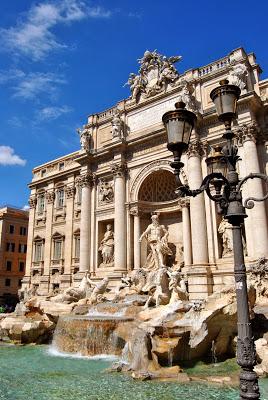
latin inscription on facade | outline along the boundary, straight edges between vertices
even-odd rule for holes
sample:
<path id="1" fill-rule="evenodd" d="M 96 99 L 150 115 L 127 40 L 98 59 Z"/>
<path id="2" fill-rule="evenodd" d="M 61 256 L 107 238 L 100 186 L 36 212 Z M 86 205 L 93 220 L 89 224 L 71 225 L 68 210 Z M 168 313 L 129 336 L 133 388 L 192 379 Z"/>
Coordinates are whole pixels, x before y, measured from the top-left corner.
<path id="1" fill-rule="evenodd" d="M 167 101 L 166 100 L 161 103 L 146 109 L 142 111 L 139 111 L 133 115 L 129 115 L 127 123 L 131 133 L 138 131 L 159 123 L 162 121 L 162 117 L 165 112 L 176 108 L 174 105 L 176 101 L 176 96 Z"/>

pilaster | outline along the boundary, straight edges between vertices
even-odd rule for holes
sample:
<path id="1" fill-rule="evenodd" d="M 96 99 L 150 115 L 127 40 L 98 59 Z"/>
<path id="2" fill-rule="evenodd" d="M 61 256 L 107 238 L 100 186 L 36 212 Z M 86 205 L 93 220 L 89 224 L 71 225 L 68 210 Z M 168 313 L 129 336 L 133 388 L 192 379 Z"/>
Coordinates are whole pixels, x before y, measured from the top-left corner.
<path id="1" fill-rule="evenodd" d="M 91 171 L 87 170 L 87 171 L 81 173 L 81 179 L 80 183 L 82 187 L 81 211 L 80 232 L 80 255 L 79 272 L 84 272 L 90 270 L 90 239 L 91 205 L 91 189 L 93 180 L 93 176 Z"/>
<path id="2" fill-rule="evenodd" d="M 25 277 L 30 277 L 31 272 L 31 268 L 33 256 L 33 246 L 34 230 L 35 216 L 37 200 L 35 194 L 31 194 L 31 195 L 28 202 L 30 208 L 29 209 L 29 215 L 28 232 L 27 245 L 26 266 L 25 273 Z"/>

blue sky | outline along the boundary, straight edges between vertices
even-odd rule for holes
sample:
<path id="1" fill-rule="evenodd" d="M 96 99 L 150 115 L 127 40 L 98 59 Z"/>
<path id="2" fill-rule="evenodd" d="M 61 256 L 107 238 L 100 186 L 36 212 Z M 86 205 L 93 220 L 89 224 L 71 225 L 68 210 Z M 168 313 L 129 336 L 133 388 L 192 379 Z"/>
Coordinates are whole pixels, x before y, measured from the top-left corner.
<path id="1" fill-rule="evenodd" d="M 120 0 L 108 1 L 72 0 L 44 1 L 16 0 L 1 0 L 0 39 L 0 181 L 1 185 L 0 204 L 8 203 L 21 207 L 27 204 L 29 193 L 27 186 L 32 177 L 31 170 L 35 166 L 78 149 L 80 144 L 75 129 L 84 124 L 88 114 L 101 111 L 121 99 L 129 96 L 129 88 L 123 87 L 130 73 L 138 71 L 137 58 L 141 57 L 146 49 L 158 51 L 166 55 L 182 55 L 183 59 L 178 65 L 179 71 L 204 65 L 223 56 L 238 47 L 243 46 L 248 53 L 254 51 L 263 70 L 263 78 L 268 77 L 267 27 L 268 2 L 264 0 L 249 1 L 167 0 Z"/>

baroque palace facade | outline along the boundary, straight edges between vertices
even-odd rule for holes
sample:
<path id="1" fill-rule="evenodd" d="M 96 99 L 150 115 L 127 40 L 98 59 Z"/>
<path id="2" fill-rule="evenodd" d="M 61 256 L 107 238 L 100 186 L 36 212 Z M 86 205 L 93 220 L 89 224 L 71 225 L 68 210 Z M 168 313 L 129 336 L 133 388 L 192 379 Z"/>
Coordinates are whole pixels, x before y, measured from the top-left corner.
<path id="1" fill-rule="evenodd" d="M 202 194 L 195 198 L 177 198 L 175 180 L 171 166 L 172 155 L 166 148 L 167 139 L 162 119 L 164 112 L 174 109 L 176 101 L 183 101 L 188 109 L 196 113 L 197 121 L 189 149 L 181 160 L 186 164 L 180 178 L 193 189 L 198 188 L 207 172 L 205 158 L 223 144 L 222 134 L 225 127 L 218 120 L 210 95 L 211 90 L 219 85 L 219 81 L 227 78 L 230 83 L 238 85 L 242 90 L 238 105 L 238 115 L 234 129 L 240 157 L 239 166 L 240 179 L 250 172 L 267 172 L 268 94 L 268 80 L 260 80 L 261 71 L 253 53 L 247 54 L 241 47 L 226 56 L 208 65 L 179 74 L 175 66 L 181 57 L 165 57 L 156 52 L 147 51 L 139 61 L 140 67 L 138 74 L 131 73 L 128 81 L 131 91 L 131 96 L 105 111 L 89 116 L 86 124 L 79 130 L 81 149 L 75 152 L 37 167 L 33 171 L 33 178 L 31 184 L 27 262 L 23 286 L 38 289 L 38 294 L 45 295 L 79 283 L 87 270 L 91 271 L 91 279 L 99 280 L 107 276 L 114 287 L 124 275 L 141 268 L 148 260 L 149 250 L 146 239 L 140 237 L 150 223 L 152 214 L 157 214 L 160 222 L 167 230 L 169 251 L 165 261 L 166 265 L 175 268 L 181 268 L 187 276 L 190 298 L 204 298 L 212 292 L 233 281 L 233 266 L 231 232 L 230 226 L 216 214 L 215 203 Z M 267 207 L 262 201 L 249 211 L 245 222 L 244 247 L 247 265 L 261 258 L 268 256 Z M 257 197 L 262 195 L 263 189 L 261 183 L 257 180 L 247 183 L 246 194 Z"/>

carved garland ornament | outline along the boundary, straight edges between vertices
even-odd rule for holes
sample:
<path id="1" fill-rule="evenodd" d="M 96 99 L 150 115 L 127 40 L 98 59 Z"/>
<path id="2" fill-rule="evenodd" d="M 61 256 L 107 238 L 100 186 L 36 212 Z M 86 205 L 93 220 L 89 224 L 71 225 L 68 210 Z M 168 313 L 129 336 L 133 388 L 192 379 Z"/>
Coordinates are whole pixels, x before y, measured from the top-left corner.
<path id="1" fill-rule="evenodd" d="M 65 189 L 65 191 L 67 199 L 70 199 L 74 197 L 75 191 L 75 186 L 66 186 Z"/>
<path id="2" fill-rule="evenodd" d="M 45 197 L 46 195 L 46 200 L 48 204 L 49 204 L 53 203 L 55 198 L 55 194 L 54 190 L 49 190 L 51 191 L 47 191 Z"/>
<path id="3" fill-rule="evenodd" d="M 34 209 L 36 206 L 37 200 L 35 196 L 30 196 L 28 202 L 30 209 Z"/>

